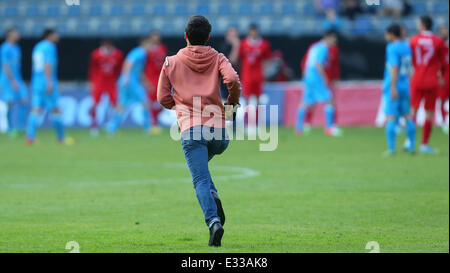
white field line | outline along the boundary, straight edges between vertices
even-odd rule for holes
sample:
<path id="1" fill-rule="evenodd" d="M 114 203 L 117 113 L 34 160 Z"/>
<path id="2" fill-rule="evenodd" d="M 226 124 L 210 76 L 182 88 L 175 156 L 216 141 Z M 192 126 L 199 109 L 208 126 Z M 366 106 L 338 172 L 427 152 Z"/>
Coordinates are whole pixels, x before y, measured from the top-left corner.
<path id="1" fill-rule="evenodd" d="M 13 189 L 45 188 L 55 186 L 63 186 L 79 188 L 105 186 L 128 186 L 152 184 L 171 183 L 187 183 L 191 182 L 190 177 L 183 177 L 151 178 L 131 180 L 92 181 L 73 181 L 65 182 L 60 184 L 56 183 L 50 183 L 55 179 L 47 178 L 40 178 L 29 176 L 20 176 L 21 179 L 26 180 L 32 180 L 39 183 L 4 183 L 3 186 Z M 187 169 L 186 163 L 165 163 L 160 165 L 156 165 L 152 163 L 134 162 L 112 162 L 90 161 L 50 161 L 46 160 L 45 164 L 61 165 L 74 167 L 75 166 L 93 166 L 115 168 L 139 168 L 152 169 L 156 168 L 175 169 Z M 261 175 L 260 172 L 249 168 L 233 166 L 218 165 L 214 165 L 209 168 L 213 171 L 225 171 L 231 173 L 226 175 L 216 175 L 213 177 L 213 181 L 228 181 L 245 179 Z M 10 176 L 10 180 L 15 179 Z M 38 163 L 44 163 L 42 160 Z"/>

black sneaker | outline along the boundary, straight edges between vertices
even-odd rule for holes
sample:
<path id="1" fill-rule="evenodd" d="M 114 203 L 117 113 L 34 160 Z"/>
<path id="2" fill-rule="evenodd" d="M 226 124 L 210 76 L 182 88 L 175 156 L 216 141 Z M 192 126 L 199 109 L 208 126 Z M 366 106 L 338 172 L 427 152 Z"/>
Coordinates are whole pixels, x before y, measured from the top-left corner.
<path id="1" fill-rule="evenodd" d="M 221 245 L 221 240 L 224 233 L 224 230 L 222 226 L 219 222 L 216 222 L 212 224 L 213 225 L 209 228 L 210 232 L 210 235 L 209 244 L 207 245 L 211 246 L 220 247 Z"/>
<path id="2" fill-rule="evenodd" d="M 222 206 L 221 201 L 217 193 L 213 191 L 211 191 L 211 193 L 213 197 L 217 207 L 217 213 L 221 220 L 221 225 L 223 226 L 225 223 L 225 214 Z"/>

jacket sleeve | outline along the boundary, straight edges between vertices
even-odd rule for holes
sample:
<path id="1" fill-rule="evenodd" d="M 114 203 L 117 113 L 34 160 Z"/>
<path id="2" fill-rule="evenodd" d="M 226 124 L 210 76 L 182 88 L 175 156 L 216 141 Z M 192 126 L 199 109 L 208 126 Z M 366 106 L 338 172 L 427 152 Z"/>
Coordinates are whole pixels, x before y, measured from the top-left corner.
<path id="1" fill-rule="evenodd" d="M 168 59 L 166 57 L 166 61 L 163 65 L 163 67 L 161 71 L 158 83 L 157 92 L 157 99 L 160 104 L 164 107 L 168 109 L 172 109 L 175 105 L 175 102 L 171 93 L 172 86 L 168 77 L 166 73 L 166 68 L 168 63 Z"/>
<path id="2" fill-rule="evenodd" d="M 241 85 L 238 74 L 237 73 L 232 66 L 228 59 L 222 54 L 220 54 L 219 57 L 219 72 L 223 79 L 224 84 L 226 85 L 229 92 L 228 100 L 228 103 L 238 103 L 239 101 L 240 96 L 241 92 Z"/>

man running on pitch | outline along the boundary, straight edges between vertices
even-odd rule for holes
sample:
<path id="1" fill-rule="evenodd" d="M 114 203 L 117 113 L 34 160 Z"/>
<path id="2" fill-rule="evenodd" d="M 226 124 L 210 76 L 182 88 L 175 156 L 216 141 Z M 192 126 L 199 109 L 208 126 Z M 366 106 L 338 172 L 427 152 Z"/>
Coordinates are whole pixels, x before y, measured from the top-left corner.
<path id="1" fill-rule="evenodd" d="M 221 246 L 221 241 L 224 231 L 223 226 L 225 218 L 220 200 L 208 169 L 208 161 L 212 159 L 214 155 L 220 154 L 227 148 L 229 141 L 225 128 L 225 112 L 221 100 L 219 88 L 219 79 L 221 75 L 229 91 L 227 103 L 233 106 L 226 108 L 228 112 L 238 104 L 241 91 L 241 87 L 238 75 L 226 57 L 205 44 L 210 39 L 211 25 L 205 17 L 196 15 L 189 18 L 185 31 L 186 47 L 182 49 L 174 56 L 167 57 L 163 66 L 158 83 L 157 94 L 158 101 L 163 107 L 171 109 L 175 106 L 181 133 L 182 147 L 188 167 L 191 173 L 197 197 L 204 214 L 206 223 L 210 231 L 209 246 Z"/>

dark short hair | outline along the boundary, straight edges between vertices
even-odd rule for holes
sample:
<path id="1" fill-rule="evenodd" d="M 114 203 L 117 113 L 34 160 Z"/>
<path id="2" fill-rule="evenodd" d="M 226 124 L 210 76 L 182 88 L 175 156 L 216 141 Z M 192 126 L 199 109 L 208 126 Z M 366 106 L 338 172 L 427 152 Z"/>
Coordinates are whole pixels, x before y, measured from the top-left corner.
<path id="1" fill-rule="evenodd" d="M 5 38 L 8 38 L 11 33 L 15 31 L 19 31 L 18 30 L 16 27 L 12 27 L 8 29 L 7 29 L 5 33 Z"/>
<path id="2" fill-rule="evenodd" d="M 205 45 L 208 40 L 212 28 L 210 23 L 209 22 L 206 17 L 199 15 L 195 15 L 190 17 L 186 25 L 185 31 L 188 39 L 191 45 Z"/>
<path id="3" fill-rule="evenodd" d="M 433 26 L 433 21 L 431 17 L 427 15 L 424 15 L 420 17 L 420 21 L 423 26 L 424 26 L 426 30 L 431 30 Z"/>
<path id="4" fill-rule="evenodd" d="M 161 32 L 157 29 L 152 29 L 149 34 L 150 37 L 154 35 L 161 35 Z"/>
<path id="5" fill-rule="evenodd" d="M 332 29 L 328 29 L 327 32 L 326 30 L 323 36 L 324 38 L 332 36 L 337 36 L 338 34 L 336 30 Z"/>
<path id="6" fill-rule="evenodd" d="M 146 37 L 142 37 L 140 38 L 138 43 L 141 45 L 149 41 L 150 39 L 150 37 L 148 36 L 144 36 Z"/>
<path id="7" fill-rule="evenodd" d="M 257 24 L 255 23 L 251 23 L 249 26 L 249 30 L 258 30 L 259 29 Z"/>
<path id="8" fill-rule="evenodd" d="M 113 44 L 112 40 L 108 38 L 105 38 L 101 40 L 101 45 L 113 45 Z"/>
<path id="9" fill-rule="evenodd" d="M 393 24 L 392 24 L 386 29 L 386 33 L 389 33 L 393 35 L 398 38 L 400 38 L 402 34 L 401 26 L 399 24 L 395 23 Z"/>
<path id="10" fill-rule="evenodd" d="M 45 29 L 42 36 L 44 40 L 45 39 L 49 37 L 49 36 L 57 32 L 56 31 L 56 30 L 52 28 L 48 28 L 46 29 Z"/>

